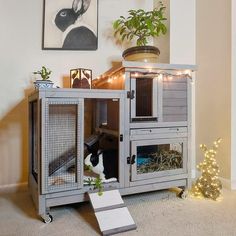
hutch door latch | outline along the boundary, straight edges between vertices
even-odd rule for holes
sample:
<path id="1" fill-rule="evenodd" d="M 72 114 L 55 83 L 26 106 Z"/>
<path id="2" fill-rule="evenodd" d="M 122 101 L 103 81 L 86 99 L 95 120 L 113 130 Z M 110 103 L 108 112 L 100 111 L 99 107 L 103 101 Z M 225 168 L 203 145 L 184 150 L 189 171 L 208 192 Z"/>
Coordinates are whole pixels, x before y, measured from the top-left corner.
<path id="1" fill-rule="evenodd" d="M 129 91 L 127 91 L 127 98 L 131 99 L 135 99 L 134 98 L 135 91 L 133 90 Z"/>
<path id="2" fill-rule="evenodd" d="M 131 157 L 127 157 L 127 164 L 131 164 L 131 165 L 135 163 L 135 157 L 137 156 L 133 155 Z"/>

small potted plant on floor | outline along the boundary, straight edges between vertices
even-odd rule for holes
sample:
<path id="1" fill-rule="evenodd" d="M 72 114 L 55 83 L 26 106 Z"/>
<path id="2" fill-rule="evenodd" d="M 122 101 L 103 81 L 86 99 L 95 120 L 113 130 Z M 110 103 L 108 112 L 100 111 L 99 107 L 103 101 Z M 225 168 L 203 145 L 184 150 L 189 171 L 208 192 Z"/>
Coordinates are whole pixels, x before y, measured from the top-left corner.
<path id="1" fill-rule="evenodd" d="M 120 38 L 123 43 L 124 40 L 131 41 L 136 39 L 136 47 L 132 47 L 125 50 L 122 55 L 125 60 L 131 60 L 152 61 L 156 61 L 160 53 L 159 48 L 152 46 L 147 46 L 149 37 L 158 37 L 162 34 L 165 35 L 167 31 L 167 28 L 165 24 L 166 19 L 164 15 L 165 7 L 161 1 L 156 8 L 151 11 L 144 11 L 143 9 L 133 10 L 128 11 L 129 14 L 127 18 L 120 16 L 120 18 L 113 22 L 114 36 Z"/>
<path id="2" fill-rule="evenodd" d="M 44 66 L 42 66 L 41 70 L 40 70 L 33 72 L 33 74 L 38 75 L 40 75 L 41 79 L 40 80 L 38 79 L 34 82 L 35 88 L 39 89 L 40 88 L 52 88 L 53 86 L 53 82 L 50 80 L 49 79 L 52 71 L 47 68 Z"/>

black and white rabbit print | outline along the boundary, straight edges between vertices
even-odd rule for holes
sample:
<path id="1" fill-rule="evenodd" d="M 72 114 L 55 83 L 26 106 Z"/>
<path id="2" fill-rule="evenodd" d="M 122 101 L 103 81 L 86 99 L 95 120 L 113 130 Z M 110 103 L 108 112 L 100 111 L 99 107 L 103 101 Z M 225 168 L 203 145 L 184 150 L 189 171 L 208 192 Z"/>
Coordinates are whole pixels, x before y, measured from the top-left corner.
<path id="1" fill-rule="evenodd" d="M 62 49 L 76 49 L 93 50 L 97 49 L 97 39 L 96 32 L 91 25 L 87 24 L 83 19 L 84 14 L 88 11 L 92 0 L 72 0 L 72 8 L 66 8 L 59 10 L 56 16 L 54 21 L 57 28 L 63 32 L 63 38 Z"/>

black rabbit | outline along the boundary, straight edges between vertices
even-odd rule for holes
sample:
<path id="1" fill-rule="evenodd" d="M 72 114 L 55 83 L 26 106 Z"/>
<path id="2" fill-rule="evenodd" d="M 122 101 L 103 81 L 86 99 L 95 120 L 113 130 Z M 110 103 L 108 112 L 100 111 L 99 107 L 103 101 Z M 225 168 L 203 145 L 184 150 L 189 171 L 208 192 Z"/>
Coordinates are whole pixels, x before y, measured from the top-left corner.
<path id="1" fill-rule="evenodd" d="M 91 147 L 85 144 L 87 146 L 87 150 L 91 153 L 85 158 L 85 165 L 90 166 L 93 172 L 99 175 L 102 181 L 110 180 L 111 181 L 117 181 L 118 177 L 118 150 L 114 149 L 103 150 L 99 150 L 99 144 L 97 143 Z"/>
<path id="2" fill-rule="evenodd" d="M 97 38 L 92 30 L 87 27 L 88 26 L 83 25 L 78 26 L 75 24 L 78 18 L 82 16 L 88 9 L 90 5 L 91 1 L 92 0 L 74 0 L 72 4 L 72 8 L 68 8 L 60 10 L 57 14 L 55 18 L 55 23 L 58 28 L 63 32 L 65 32 L 69 27 L 73 28 L 66 34 L 66 36 L 64 40 L 62 48 L 67 49 L 96 49 L 97 45 Z"/>

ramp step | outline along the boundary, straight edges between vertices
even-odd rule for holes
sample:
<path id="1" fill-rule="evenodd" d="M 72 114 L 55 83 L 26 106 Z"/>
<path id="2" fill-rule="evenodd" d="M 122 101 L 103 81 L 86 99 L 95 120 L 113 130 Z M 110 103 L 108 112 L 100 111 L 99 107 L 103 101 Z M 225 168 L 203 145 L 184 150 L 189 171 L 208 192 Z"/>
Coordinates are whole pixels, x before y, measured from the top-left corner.
<path id="1" fill-rule="evenodd" d="M 137 228 L 135 223 L 132 217 L 129 212 L 128 208 L 126 207 L 122 198 L 118 190 L 107 190 L 109 191 L 104 191 L 102 195 L 100 196 L 96 193 L 88 193 L 90 200 L 90 201 L 95 212 L 95 215 L 97 219 L 100 229 L 103 235 L 110 235 L 135 229 Z"/>
<path id="2" fill-rule="evenodd" d="M 125 206 L 124 202 L 118 190 L 110 190 L 108 191 L 104 191 L 102 195 L 100 196 L 96 193 L 89 193 L 89 197 L 93 208 L 95 212 L 112 209 Z"/>

